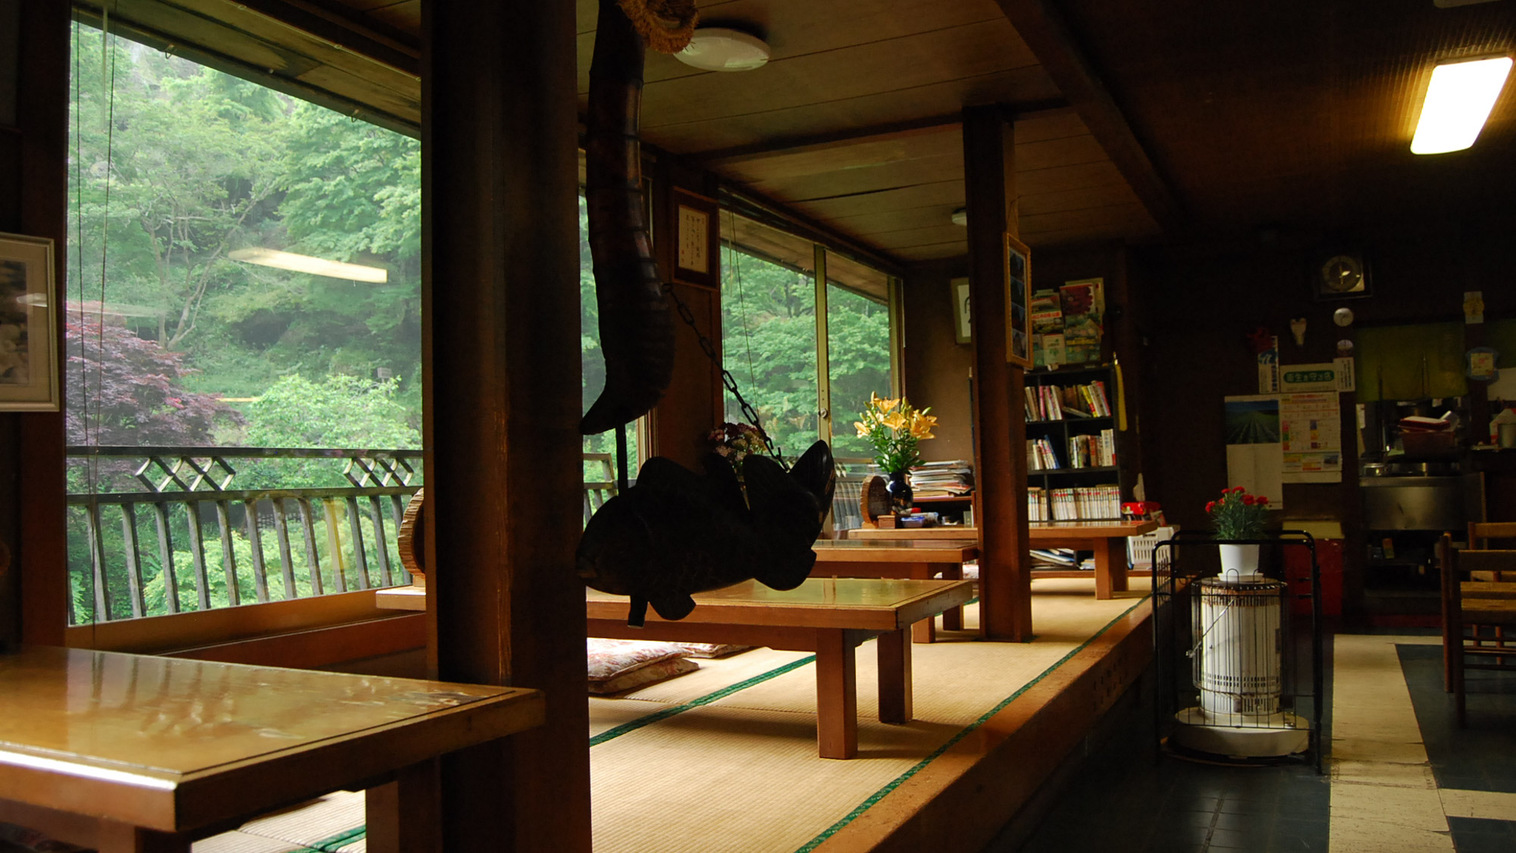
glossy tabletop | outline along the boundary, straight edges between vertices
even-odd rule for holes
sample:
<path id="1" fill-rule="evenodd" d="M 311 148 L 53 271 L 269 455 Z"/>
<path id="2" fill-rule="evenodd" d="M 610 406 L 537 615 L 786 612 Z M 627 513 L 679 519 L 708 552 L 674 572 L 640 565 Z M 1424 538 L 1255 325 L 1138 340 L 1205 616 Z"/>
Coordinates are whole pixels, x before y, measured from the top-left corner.
<path id="1" fill-rule="evenodd" d="M 971 537 L 961 536 L 955 539 L 857 539 L 819 540 L 812 546 L 819 562 L 879 562 L 931 563 L 964 562 L 978 557 L 978 542 Z"/>
<path id="2" fill-rule="evenodd" d="M 812 578 L 793 590 L 779 591 L 752 580 L 693 596 L 698 606 L 680 622 L 684 624 L 718 623 L 730 625 L 780 625 L 885 631 L 898 629 L 969 600 L 973 594 L 973 583 L 963 581 L 859 578 Z M 587 614 L 590 619 L 625 620 L 629 599 L 586 589 Z M 660 621 L 653 612 L 648 614 L 648 622 Z"/>
<path id="3" fill-rule="evenodd" d="M 1159 527 L 1157 521 L 1147 520 L 1133 520 L 1131 521 L 1081 521 L 1041 522 L 1029 524 L 1029 538 L 1033 542 L 1052 540 L 1067 540 L 1123 538 L 1148 533 Z"/>
<path id="4" fill-rule="evenodd" d="M 532 690 L 219 663 L 88 650 L 33 646 L 0 656 L 0 799 L 171 833 L 184 832 L 221 821 L 259 813 L 292 801 L 363 782 L 446 752 L 500 737 L 540 724 L 544 715 L 541 693 Z"/>

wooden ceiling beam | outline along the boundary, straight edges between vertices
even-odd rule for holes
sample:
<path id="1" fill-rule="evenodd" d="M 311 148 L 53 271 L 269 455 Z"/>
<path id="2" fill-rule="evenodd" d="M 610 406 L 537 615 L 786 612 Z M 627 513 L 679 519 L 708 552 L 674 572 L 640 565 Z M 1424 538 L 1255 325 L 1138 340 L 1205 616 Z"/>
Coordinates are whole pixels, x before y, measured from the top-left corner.
<path id="1" fill-rule="evenodd" d="M 1049 0 L 995 0 L 1063 94 L 1084 119 L 1089 129 L 1119 168 L 1156 221 L 1166 228 L 1177 228 L 1183 223 L 1184 213 L 1167 180 L 1162 176 L 1133 131 L 1124 114 L 1085 55 L 1062 16 Z"/>
<path id="2" fill-rule="evenodd" d="M 748 163 L 879 142 L 887 142 L 925 133 L 961 129 L 961 112 L 948 115 L 934 116 L 915 121 L 860 128 L 806 137 L 777 138 L 758 144 L 683 156 L 692 162 L 707 168 L 716 169 L 734 162 Z M 1046 117 L 1054 118 L 1073 113 L 1073 108 L 1064 101 L 1040 101 L 1006 106 L 1020 123 Z"/>

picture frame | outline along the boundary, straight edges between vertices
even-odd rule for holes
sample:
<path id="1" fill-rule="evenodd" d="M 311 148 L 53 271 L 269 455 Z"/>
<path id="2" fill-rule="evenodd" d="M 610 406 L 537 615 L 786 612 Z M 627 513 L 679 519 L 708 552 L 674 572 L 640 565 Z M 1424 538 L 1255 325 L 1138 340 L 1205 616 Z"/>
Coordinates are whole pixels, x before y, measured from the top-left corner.
<path id="1" fill-rule="evenodd" d="M 1030 316 L 1031 272 L 1030 249 L 1007 231 L 1004 236 L 1006 335 L 1006 347 L 1007 361 L 1031 369 L 1033 362 L 1033 342 Z"/>
<path id="2" fill-rule="evenodd" d="M 0 232 L 0 411 L 57 411 L 60 405 L 56 330 L 56 303 L 54 285 L 54 242 L 50 239 Z"/>
<path id="3" fill-rule="evenodd" d="M 719 289 L 719 236 L 718 203 L 713 199 L 677 187 L 672 190 L 676 244 L 674 255 L 674 281 L 714 289 Z"/>
<path id="4" fill-rule="evenodd" d="M 954 304 L 954 317 L 955 339 L 958 344 L 972 343 L 972 332 L 970 302 L 969 281 L 967 277 L 950 279 L 950 289 Z"/>

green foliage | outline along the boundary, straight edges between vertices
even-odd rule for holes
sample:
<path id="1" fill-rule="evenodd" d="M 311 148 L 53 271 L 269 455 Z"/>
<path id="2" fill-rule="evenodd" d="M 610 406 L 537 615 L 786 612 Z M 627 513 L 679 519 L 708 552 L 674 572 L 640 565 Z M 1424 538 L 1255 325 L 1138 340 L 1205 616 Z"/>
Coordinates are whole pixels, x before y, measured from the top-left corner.
<path id="1" fill-rule="evenodd" d="M 818 435 L 817 354 L 813 276 L 736 250 L 723 255 L 723 360 L 745 398 L 755 407 L 766 431 L 788 458 L 802 452 Z M 853 434 L 851 415 L 862 410 L 875 390 L 890 387 L 889 322 L 887 306 L 836 287 L 828 287 L 829 386 L 834 417 L 833 452 L 835 456 L 870 456 L 873 448 Z M 730 397 L 727 402 L 727 419 L 740 421 L 744 418 Z"/>
<path id="2" fill-rule="evenodd" d="M 340 565 L 347 590 L 363 587 L 346 503 L 338 501 L 324 504 L 316 502 L 313 530 L 325 594 L 339 591 L 335 573 Z M 132 616 L 120 512 L 110 508 L 102 512 L 101 542 L 104 549 L 112 619 L 124 619 Z M 69 524 L 71 593 L 76 623 L 87 624 L 95 620 L 94 591 L 83 510 L 72 510 Z M 168 591 L 155 533 L 145 513 L 136 520 L 142 548 L 141 563 L 145 616 L 159 616 L 171 613 L 167 601 Z M 200 609 L 192 552 L 183 547 L 188 544 L 187 515 L 180 507 L 169 514 L 171 537 L 177 548 L 172 552 L 179 610 L 186 612 Z M 257 602 L 252 540 L 246 534 L 245 521 L 233 516 L 229 532 L 239 604 Z M 230 606 L 223 548 L 215 521 L 201 523 L 204 538 L 207 594 L 212 609 Z M 269 601 L 287 600 L 277 534 L 266 517 L 261 522 L 259 538 Z M 295 578 L 295 598 L 309 597 L 313 591 L 310 566 L 295 516 L 290 515 L 291 571 Z M 375 554 L 375 542 L 366 504 L 360 503 L 360 529 L 368 559 L 368 585 L 378 586 L 384 583 Z M 399 561 L 393 541 L 387 546 L 392 580 L 404 584 L 409 578 Z"/>
<path id="3" fill-rule="evenodd" d="M 420 425 L 420 153 L 418 141 L 344 117 L 253 83 L 79 25 L 76 29 L 72 151 L 69 274 L 70 308 L 103 306 L 106 326 L 125 322 L 144 336 L 159 337 L 164 347 L 182 355 L 181 383 L 187 391 L 230 397 L 260 397 L 285 373 L 397 378 L 400 387 L 390 395 L 406 407 L 386 429 Z M 386 268 L 388 284 L 360 284 L 230 260 L 229 253 L 247 247 L 271 248 Z M 268 441 L 275 446 L 301 445 L 294 433 Z"/>
<path id="4" fill-rule="evenodd" d="M 266 447 L 406 449 L 421 446 L 419 431 L 408 422 L 411 412 L 397 399 L 398 379 L 372 382 L 337 373 L 313 382 L 297 374 L 283 377 L 255 400 L 244 405 L 247 426 L 233 436 L 223 436 L 224 442 L 245 446 Z M 349 485 L 337 464 L 323 459 L 246 462 L 237 473 L 236 486 L 246 489 L 273 488 L 343 487 Z"/>

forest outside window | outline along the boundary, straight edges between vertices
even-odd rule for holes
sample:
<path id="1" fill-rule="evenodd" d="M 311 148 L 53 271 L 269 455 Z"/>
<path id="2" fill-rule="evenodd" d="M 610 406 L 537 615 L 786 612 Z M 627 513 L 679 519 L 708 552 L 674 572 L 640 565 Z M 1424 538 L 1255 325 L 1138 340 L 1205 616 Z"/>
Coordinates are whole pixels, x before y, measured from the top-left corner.
<path id="1" fill-rule="evenodd" d="M 421 370 L 420 144 L 416 140 L 77 22 L 71 90 L 66 314 L 70 625 L 86 625 L 408 583 L 393 546 L 402 506 L 420 484 Z M 376 272 L 355 275 L 342 268 L 299 271 L 258 261 L 272 251 L 346 264 Z"/>

